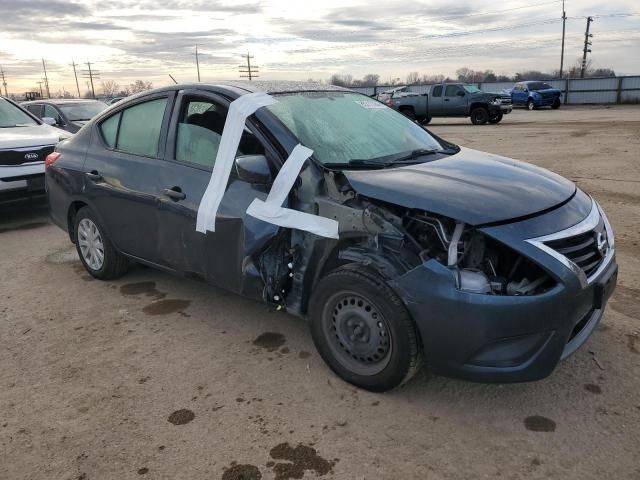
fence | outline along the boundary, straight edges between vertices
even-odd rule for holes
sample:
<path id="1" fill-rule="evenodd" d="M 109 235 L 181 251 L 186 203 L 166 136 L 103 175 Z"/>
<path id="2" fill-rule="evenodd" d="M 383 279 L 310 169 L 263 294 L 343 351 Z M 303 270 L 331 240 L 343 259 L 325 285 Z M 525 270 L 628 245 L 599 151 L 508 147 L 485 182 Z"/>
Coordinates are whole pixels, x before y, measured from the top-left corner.
<path id="1" fill-rule="evenodd" d="M 564 104 L 607 104 L 640 103 L 640 76 L 621 76 L 617 77 L 589 78 L 576 78 L 546 81 L 549 85 L 562 91 Z M 473 83 L 486 92 L 499 92 L 503 90 L 512 88 L 515 82 L 481 82 Z M 353 90 L 372 96 L 395 87 L 382 85 L 373 87 L 352 87 Z M 429 93 L 432 84 L 423 84 L 419 85 L 410 85 L 409 90 L 422 94 Z"/>

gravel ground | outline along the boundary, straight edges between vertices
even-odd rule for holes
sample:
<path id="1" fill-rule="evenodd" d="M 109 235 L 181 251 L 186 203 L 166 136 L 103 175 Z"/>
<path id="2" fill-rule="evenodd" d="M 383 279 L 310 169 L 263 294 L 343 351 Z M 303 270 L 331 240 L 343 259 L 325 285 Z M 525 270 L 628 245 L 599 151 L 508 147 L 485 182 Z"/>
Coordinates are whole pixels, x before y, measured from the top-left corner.
<path id="1" fill-rule="evenodd" d="M 333 479 L 640 478 L 640 246 L 640 107 L 564 108 L 557 111 L 516 111 L 497 126 L 473 127 L 468 120 L 433 120 L 432 131 L 462 145 L 529 161 L 573 179 L 603 205 L 615 229 L 620 274 L 618 286 L 601 325 L 585 346 L 542 382 L 511 385 L 474 384 L 421 373 L 403 388 L 386 394 L 373 394 L 351 387 L 334 376 L 316 354 L 305 323 L 271 308 L 204 285 L 138 266 L 119 281 L 99 282 L 84 272 L 65 233 L 48 223 L 45 206 L 35 202 L 0 208 L 0 479 L 277 479 L 322 478 Z"/>

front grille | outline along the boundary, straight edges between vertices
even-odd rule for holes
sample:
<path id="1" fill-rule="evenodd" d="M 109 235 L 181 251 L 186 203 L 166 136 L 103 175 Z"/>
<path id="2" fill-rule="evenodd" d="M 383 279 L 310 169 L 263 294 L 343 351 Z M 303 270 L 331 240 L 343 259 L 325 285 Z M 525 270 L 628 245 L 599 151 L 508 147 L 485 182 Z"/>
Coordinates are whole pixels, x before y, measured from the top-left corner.
<path id="1" fill-rule="evenodd" d="M 29 148 L 24 148 L 9 150 L 0 150 L 0 166 L 16 166 L 28 163 L 43 162 L 48 155 L 54 151 L 55 146 L 50 145 L 48 146 L 40 146 Z"/>
<path id="2" fill-rule="evenodd" d="M 551 99 L 555 97 L 555 92 L 538 92 L 541 96 L 542 98 L 547 99 Z"/>
<path id="3" fill-rule="evenodd" d="M 603 222 L 601 218 L 600 221 L 594 229 L 574 236 L 545 242 L 546 245 L 567 258 L 580 267 L 588 278 L 596 271 L 603 261 L 607 253 L 609 248 L 606 230 Z"/>

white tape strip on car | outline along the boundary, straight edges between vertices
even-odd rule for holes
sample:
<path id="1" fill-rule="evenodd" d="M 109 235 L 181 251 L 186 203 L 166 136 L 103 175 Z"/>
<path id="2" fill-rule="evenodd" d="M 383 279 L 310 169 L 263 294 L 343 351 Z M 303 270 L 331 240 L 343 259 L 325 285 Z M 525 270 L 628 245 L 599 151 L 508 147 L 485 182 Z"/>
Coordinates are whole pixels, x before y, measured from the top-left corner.
<path id="1" fill-rule="evenodd" d="M 339 238 L 337 221 L 323 217 L 282 207 L 290 192 L 301 170 L 304 163 L 314 152 L 310 149 L 298 144 L 291 153 L 280 170 L 265 201 L 255 199 L 247 209 L 247 214 L 264 221 L 286 228 L 293 228 L 310 232 L 320 236 L 331 238 Z"/>
<path id="2" fill-rule="evenodd" d="M 264 92 L 258 92 L 244 95 L 231 102 L 224 127 L 212 174 L 209 183 L 200 203 L 197 214 L 196 231 L 204 233 L 208 230 L 215 231 L 215 220 L 219 206 L 225 192 L 231 170 L 245 125 L 246 119 L 261 107 L 271 105 L 278 101 Z"/>

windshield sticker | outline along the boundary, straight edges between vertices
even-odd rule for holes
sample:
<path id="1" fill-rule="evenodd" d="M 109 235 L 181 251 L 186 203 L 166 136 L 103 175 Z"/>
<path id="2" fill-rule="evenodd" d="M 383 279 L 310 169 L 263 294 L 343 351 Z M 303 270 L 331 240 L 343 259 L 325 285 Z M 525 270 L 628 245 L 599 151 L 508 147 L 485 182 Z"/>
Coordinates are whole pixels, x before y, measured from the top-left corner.
<path id="1" fill-rule="evenodd" d="M 385 105 L 380 102 L 371 100 L 355 100 L 355 103 L 366 109 L 383 109 L 387 108 Z"/>

